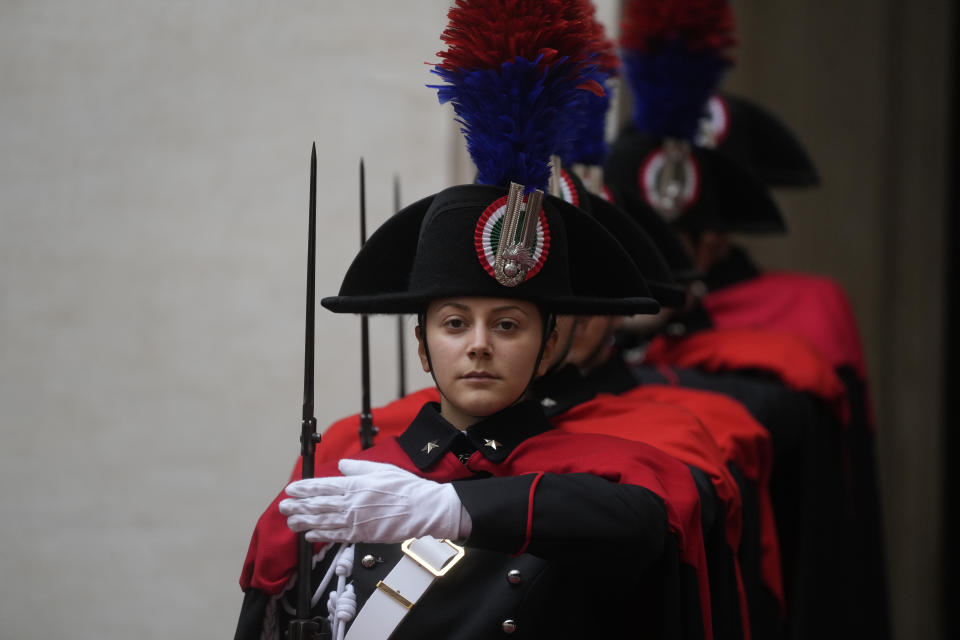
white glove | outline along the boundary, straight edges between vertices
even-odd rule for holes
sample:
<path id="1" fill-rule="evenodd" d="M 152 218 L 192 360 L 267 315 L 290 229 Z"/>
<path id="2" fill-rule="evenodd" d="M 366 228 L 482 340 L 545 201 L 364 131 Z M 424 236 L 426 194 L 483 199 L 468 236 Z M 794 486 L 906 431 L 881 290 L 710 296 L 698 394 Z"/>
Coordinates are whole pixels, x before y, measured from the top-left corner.
<path id="1" fill-rule="evenodd" d="M 291 483 L 285 491 L 291 497 L 278 504 L 281 513 L 288 516 L 287 526 L 294 531 L 306 531 L 306 539 L 312 542 L 342 542 L 393 543 L 426 535 L 438 538 L 460 539 L 468 536 L 471 522 L 453 486 L 421 478 L 392 464 L 342 458 L 337 466 L 344 476 L 305 479 Z"/>

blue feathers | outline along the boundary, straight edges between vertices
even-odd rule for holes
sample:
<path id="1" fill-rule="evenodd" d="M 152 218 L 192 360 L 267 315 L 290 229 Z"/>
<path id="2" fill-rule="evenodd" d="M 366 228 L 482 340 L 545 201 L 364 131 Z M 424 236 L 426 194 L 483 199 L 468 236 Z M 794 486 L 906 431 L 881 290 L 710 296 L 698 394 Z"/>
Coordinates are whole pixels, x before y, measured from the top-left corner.
<path id="1" fill-rule="evenodd" d="M 519 56 L 495 69 L 462 70 L 437 67 L 431 70 L 447 83 L 442 85 L 429 85 L 437 90 L 440 103 L 451 102 L 467 142 L 468 150 L 478 170 L 477 183 L 504 186 L 511 181 L 524 184 L 529 192 L 537 188 L 545 189 L 549 178 L 549 168 L 545 160 L 553 153 L 569 154 L 578 132 L 583 105 L 594 94 L 581 88 L 587 74 L 572 75 L 564 67 L 565 58 L 555 58 L 550 65 L 544 65 L 541 58 L 530 60 Z"/>
<path id="2" fill-rule="evenodd" d="M 589 92 L 584 98 L 579 130 L 569 153 L 562 155 L 563 165 L 568 166 L 577 163 L 588 165 L 602 165 L 609 149 L 605 138 L 606 134 L 606 119 L 611 99 L 611 93 L 608 89 L 602 97 Z"/>
<path id="3" fill-rule="evenodd" d="M 690 140 L 694 137 L 705 106 L 730 62 L 711 51 L 692 53 L 680 42 L 674 41 L 652 56 L 625 50 L 622 54 L 626 76 L 634 92 L 634 105 L 633 122 L 638 129 L 651 135 L 674 137 Z"/>

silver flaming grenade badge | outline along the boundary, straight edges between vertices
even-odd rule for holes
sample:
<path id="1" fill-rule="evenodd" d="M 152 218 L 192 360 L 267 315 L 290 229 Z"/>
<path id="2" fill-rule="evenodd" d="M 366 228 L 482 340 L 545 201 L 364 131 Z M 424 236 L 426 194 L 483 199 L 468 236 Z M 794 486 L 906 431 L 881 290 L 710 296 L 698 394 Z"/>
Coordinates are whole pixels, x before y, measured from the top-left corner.
<path id="1" fill-rule="evenodd" d="M 496 255 L 494 267 L 494 274 L 497 281 L 504 286 L 515 287 L 524 281 L 529 271 L 537 263 L 534 254 L 536 239 L 537 224 L 539 219 L 543 196 L 543 191 L 538 189 L 529 194 L 524 202 L 523 185 L 511 182 L 509 188 Z"/>
<path id="2" fill-rule="evenodd" d="M 698 166 L 691 152 L 689 142 L 667 138 L 659 148 L 651 153 L 644 162 L 640 170 L 639 181 L 642 192 L 647 202 L 667 220 L 671 222 L 698 200 L 700 188 L 700 179 Z"/>

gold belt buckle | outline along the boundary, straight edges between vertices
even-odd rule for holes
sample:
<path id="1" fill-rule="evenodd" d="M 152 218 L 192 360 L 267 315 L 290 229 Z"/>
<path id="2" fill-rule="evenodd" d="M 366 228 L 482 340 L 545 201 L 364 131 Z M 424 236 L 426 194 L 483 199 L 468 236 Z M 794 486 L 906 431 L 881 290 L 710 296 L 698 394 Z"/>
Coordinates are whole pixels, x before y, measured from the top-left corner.
<path id="1" fill-rule="evenodd" d="M 433 567 L 429 562 L 414 552 L 410 547 L 416 538 L 412 538 L 403 542 L 401 545 L 402 552 L 407 555 L 423 568 L 436 577 L 442 577 L 452 569 L 465 555 L 465 551 L 463 547 L 455 544 L 447 539 L 440 539 L 439 541 L 451 547 L 457 553 L 452 558 L 448 560 L 444 566 L 438 569 Z"/>

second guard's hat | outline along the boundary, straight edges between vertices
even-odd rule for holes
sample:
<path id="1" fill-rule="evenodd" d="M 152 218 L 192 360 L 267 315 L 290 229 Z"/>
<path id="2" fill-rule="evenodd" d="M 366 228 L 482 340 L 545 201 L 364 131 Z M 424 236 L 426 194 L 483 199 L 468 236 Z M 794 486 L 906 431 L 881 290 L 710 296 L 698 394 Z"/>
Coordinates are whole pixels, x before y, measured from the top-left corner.
<path id="1" fill-rule="evenodd" d="M 665 307 L 683 306 L 686 298 L 685 288 L 678 282 L 675 271 L 659 247 L 659 243 L 649 234 L 637 220 L 614 204 L 588 190 L 577 175 L 562 168 L 556 176 L 559 190 L 564 200 L 581 208 L 613 235 L 632 259 L 646 281 L 653 297 Z M 686 253 L 671 229 L 665 229 L 665 244 L 677 247 L 684 263 L 679 267 L 681 272 L 692 268 Z M 651 217 L 662 226 L 667 226 L 650 211 Z"/>

